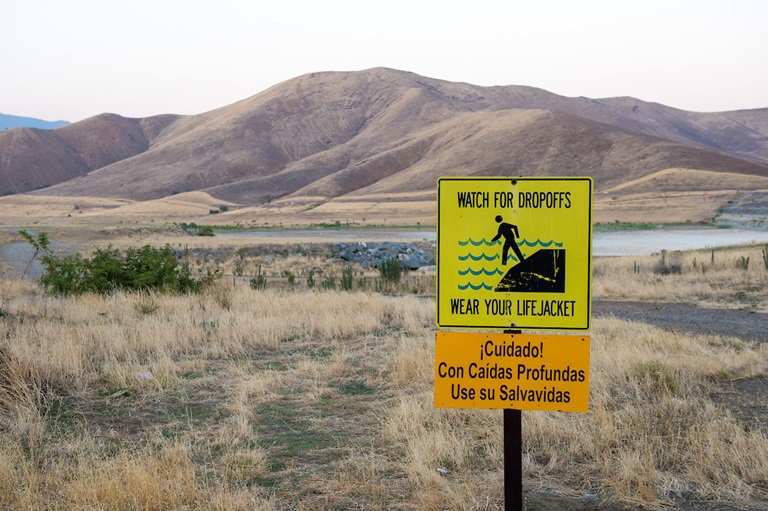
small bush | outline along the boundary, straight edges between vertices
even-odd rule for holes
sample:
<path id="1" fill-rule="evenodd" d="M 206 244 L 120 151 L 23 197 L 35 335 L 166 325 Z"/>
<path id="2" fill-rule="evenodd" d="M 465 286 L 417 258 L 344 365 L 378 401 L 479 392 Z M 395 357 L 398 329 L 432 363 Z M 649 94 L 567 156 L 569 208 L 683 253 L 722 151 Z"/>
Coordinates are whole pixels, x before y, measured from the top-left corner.
<path id="1" fill-rule="evenodd" d="M 314 274 L 314 270 L 310 270 L 308 276 L 306 280 L 307 287 L 311 289 L 314 288 L 315 284 Z"/>
<path id="2" fill-rule="evenodd" d="M 42 253 L 41 260 L 44 270 L 40 280 L 46 292 L 56 295 L 76 295 L 86 293 L 108 294 L 118 290 L 175 292 L 179 293 L 200 292 L 203 283 L 192 279 L 188 266 L 180 264 L 169 245 L 160 250 L 147 245 L 141 248 L 129 248 L 124 254 L 110 246 L 105 249 L 97 249 L 90 259 L 77 254 L 66 256 L 56 256 L 50 247 L 50 242 L 45 232 L 40 232 L 36 238 L 23 230 L 19 233 L 36 249 L 33 258 Z"/>
<path id="3" fill-rule="evenodd" d="M 353 277 L 353 271 L 351 266 L 345 265 L 341 272 L 340 290 L 345 291 L 351 291 L 353 287 L 354 278 Z"/>
<path id="4" fill-rule="evenodd" d="M 399 283 L 402 275 L 402 265 L 397 257 L 394 256 L 383 259 L 379 265 L 379 269 L 381 277 L 384 283 L 392 284 Z"/>
<path id="5" fill-rule="evenodd" d="M 262 274 L 262 269 L 259 265 L 257 275 L 250 279 L 249 283 L 251 288 L 255 290 L 265 290 L 267 287 L 267 281 L 266 276 Z"/>
<path id="6" fill-rule="evenodd" d="M 212 227 L 208 226 L 204 226 L 199 228 L 198 232 L 198 236 L 202 236 L 211 237 L 215 236 L 215 234 Z"/>
<path id="7" fill-rule="evenodd" d="M 336 288 L 335 275 L 328 275 L 320 284 L 321 288 L 325 290 L 335 290 Z"/>

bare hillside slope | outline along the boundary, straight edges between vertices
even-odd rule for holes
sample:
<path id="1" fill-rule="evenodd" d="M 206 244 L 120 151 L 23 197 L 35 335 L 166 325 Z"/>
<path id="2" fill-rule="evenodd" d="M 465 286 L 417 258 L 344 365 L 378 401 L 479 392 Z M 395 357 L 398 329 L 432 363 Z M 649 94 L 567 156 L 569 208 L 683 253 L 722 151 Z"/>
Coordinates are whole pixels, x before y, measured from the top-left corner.
<path id="1" fill-rule="evenodd" d="M 220 199 L 243 204 L 260 204 L 282 197 L 303 196 L 335 197 L 373 193 L 401 193 L 432 189 L 438 176 L 456 174 L 588 174 L 596 178 L 599 187 L 610 187 L 668 168 L 688 168 L 768 177 L 768 109 L 707 114 L 687 112 L 630 98 L 595 99 L 562 97 L 537 88 L 520 86 L 483 87 L 428 78 L 402 71 L 377 68 L 364 71 L 314 73 L 294 78 L 234 104 L 192 117 L 167 115 L 133 120 L 108 113 L 52 131 L 13 129 L 0 132 L 0 195 L 27 192 L 76 196 L 115 197 L 145 200 L 191 191 L 203 191 Z"/>

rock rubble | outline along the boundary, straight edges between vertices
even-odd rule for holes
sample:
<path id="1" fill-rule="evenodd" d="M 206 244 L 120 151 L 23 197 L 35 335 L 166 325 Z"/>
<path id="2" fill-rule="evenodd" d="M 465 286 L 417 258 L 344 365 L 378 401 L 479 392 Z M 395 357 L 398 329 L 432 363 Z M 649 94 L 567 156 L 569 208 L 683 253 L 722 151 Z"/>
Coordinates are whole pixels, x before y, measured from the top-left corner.
<path id="1" fill-rule="evenodd" d="M 436 265 L 435 254 L 435 242 L 424 242 L 420 244 L 401 242 L 349 242 L 347 243 L 334 243 L 333 247 L 342 260 L 352 263 L 357 263 L 366 267 L 379 267 L 382 261 L 392 258 L 397 258 L 404 269 L 415 270 L 424 267 Z"/>

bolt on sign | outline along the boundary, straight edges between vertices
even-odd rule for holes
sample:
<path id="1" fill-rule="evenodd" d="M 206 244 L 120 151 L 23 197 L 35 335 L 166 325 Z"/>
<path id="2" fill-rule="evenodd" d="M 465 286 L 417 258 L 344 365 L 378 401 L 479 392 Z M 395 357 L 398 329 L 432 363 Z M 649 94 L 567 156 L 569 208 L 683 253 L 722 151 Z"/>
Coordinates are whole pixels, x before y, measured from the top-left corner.
<path id="1" fill-rule="evenodd" d="M 591 314 L 591 269 L 593 180 L 589 177 L 442 177 L 437 183 L 437 327 L 454 328 L 589 330 Z"/>
<path id="2" fill-rule="evenodd" d="M 579 412 L 588 412 L 590 347 L 590 337 L 584 336 L 515 334 L 464 332 L 437 332 L 436 336 L 434 402 L 435 408 L 476 408 Z"/>

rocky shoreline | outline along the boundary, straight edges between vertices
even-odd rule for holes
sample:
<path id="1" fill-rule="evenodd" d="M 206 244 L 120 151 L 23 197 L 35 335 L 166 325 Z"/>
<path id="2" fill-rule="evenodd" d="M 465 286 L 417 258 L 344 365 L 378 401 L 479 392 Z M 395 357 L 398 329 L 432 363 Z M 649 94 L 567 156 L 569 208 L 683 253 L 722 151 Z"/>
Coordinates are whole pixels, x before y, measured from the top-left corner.
<path id="1" fill-rule="evenodd" d="M 365 267 L 379 267 L 382 261 L 394 258 L 398 259 L 405 269 L 415 270 L 425 267 L 433 267 L 436 263 L 436 250 L 434 242 L 424 242 L 420 244 L 401 242 L 355 242 L 351 243 L 332 243 L 333 250 L 338 253 L 339 258 L 350 263 L 357 263 Z"/>

